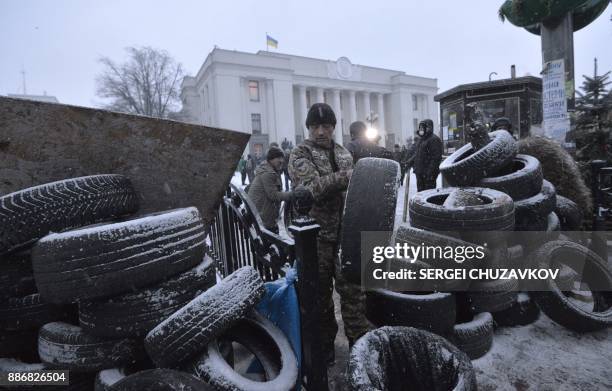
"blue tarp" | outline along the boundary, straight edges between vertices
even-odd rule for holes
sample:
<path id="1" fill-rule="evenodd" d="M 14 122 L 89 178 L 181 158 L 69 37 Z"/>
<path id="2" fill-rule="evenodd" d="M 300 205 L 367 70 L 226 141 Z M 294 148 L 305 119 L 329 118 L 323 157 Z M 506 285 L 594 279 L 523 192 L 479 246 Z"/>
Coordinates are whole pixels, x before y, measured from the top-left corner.
<path id="1" fill-rule="evenodd" d="M 285 277 L 272 282 L 265 283 L 266 294 L 256 308 L 259 313 L 264 316 L 282 330 L 287 337 L 296 355 L 298 366 L 298 378 L 301 379 L 301 328 L 299 306 L 295 285 L 297 274 L 296 269 L 292 268 L 287 270 Z M 295 390 L 300 390 L 300 385 L 298 380 Z"/>

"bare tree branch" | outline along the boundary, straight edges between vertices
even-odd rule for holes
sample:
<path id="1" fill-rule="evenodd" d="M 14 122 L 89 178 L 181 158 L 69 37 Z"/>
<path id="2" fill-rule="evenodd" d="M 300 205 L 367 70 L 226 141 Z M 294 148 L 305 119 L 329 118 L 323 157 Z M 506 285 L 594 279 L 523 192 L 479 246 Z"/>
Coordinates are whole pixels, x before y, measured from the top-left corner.
<path id="1" fill-rule="evenodd" d="M 182 65 L 176 62 L 167 52 L 147 47 L 131 47 L 126 49 L 128 56 L 124 63 L 118 64 L 107 57 L 102 57 L 99 61 L 103 66 L 103 70 L 96 80 L 97 87 L 96 93 L 99 97 L 109 99 L 106 108 L 118 111 L 165 118 L 173 111 L 178 110 L 180 81 L 184 75 Z"/>

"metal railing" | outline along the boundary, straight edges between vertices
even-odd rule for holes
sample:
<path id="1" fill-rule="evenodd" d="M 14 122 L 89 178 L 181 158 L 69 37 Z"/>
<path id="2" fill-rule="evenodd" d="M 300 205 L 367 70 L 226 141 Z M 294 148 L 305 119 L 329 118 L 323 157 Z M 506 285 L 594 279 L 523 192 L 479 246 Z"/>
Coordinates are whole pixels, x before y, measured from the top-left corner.
<path id="1" fill-rule="evenodd" d="M 264 281 L 272 281 L 283 276 L 285 266 L 296 264 L 298 276 L 296 286 L 298 297 L 301 322 L 302 348 L 301 384 L 308 390 L 327 390 L 328 386 L 326 361 L 322 356 L 321 305 L 317 302 L 318 280 L 317 235 L 320 228 L 308 214 L 312 205 L 312 196 L 309 191 L 294 190 L 294 202 L 290 207 L 293 212 L 283 213 L 284 225 L 291 234 L 291 238 L 281 236 L 264 228 L 261 218 L 251 201 L 244 191 L 236 186 L 230 185 L 209 228 L 207 253 L 215 260 L 217 268 L 222 275 L 226 276 L 241 267 L 249 265 L 257 269 Z"/>
<path id="2" fill-rule="evenodd" d="M 295 245 L 293 239 L 283 237 L 264 228 L 261 218 L 253 204 L 244 191 L 235 185 L 231 184 L 223 198 L 215 219 L 210 227 L 209 244 L 208 254 L 216 261 L 218 270 L 224 277 L 241 267 L 251 266 L 258 270 L 264 281 L 273 281 L 284 275 L 283 269 L 287 264 L 291 265 L 295 258 Z"/>

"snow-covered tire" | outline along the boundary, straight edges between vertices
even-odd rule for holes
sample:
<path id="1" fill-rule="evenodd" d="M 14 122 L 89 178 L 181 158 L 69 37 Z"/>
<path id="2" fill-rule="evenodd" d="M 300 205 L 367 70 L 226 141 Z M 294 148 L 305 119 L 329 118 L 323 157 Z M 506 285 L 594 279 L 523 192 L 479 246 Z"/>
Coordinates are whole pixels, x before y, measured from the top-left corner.
<path id="1" fill-rule="evenodd" d="M 349 391 L 396 390 L 415 389 L 413 390 L 438 390 L 475 391 L 477 387 L 475 371 L 468 356 L 444 338 L 423 330 L 407 327 L 383 327 L 367 333 L 356 341 L 350 352 L 347 383 Z"/>
<path id="2" fill-rule="evenodd" d="M 214 285 L 216 281 L 215 269 L 213 260 L 208 257 L 201 264 L 188 271 L 173 277 L 159 284 L 134 292 L 99 301 L 84 301 L 79 304 L 79 324 L 86 332 L 96 336 L 112 338 L 144 336 L 151 330 L 198 295 Z"/>
<path id="3" fill-rule="evenodd" d="M 539 318 L 540 310 L 527 293 L 522 292 L 518 293 L 516 302 L 508 308 L 504 310 L 495 312 L 492 314 L 496 327 L 507 327 L 522 326 L 530 324 L 534 322 Z"/>
<path id="4" fill-rule="evenodd" d="M 64 180 L 29 188 L 0 197 L 0 256 L 31 243 L 51 232 L 56 232 L 112 219 L 135 212 L 138 208 L 138 198 L 131 183 L 127 177 L 120 175 L 96 175 Z"/>
<path id="5" fill-rule="evenodd" d="M 445 200 L 455 188 L 441 188 L 422 191 L 415 194 L 410 201 L 409 208 L 410 224 L 415 227 L 439 232 L 458 231 L 476 231 L 480 232 L 495 231 L 511 231 L 514 227 L 514 204 L 510 196 L 499 191 L 483 188 L 462 188 L 463 191 L 467 191 L 477 195 L 486 202 L 482 205 L 448 208 L 443 206 Z"/>
<path id="6" fill-rule="evenodd" d="M 461 247 L 475 246 L 474 244 L 448 235 L 413 227 L 407 224 L 401 224 L 394 233 L 392 239 L 392 244 L 402 244 L 406 243 L 410 246 L 439 246 L 443 248 L 450 247 L 454 248 Z M 467 260 L 458 262 L 456 258 L 451 259 L 443 258 L 428 258 L 426 262 L 439 268 L 474 268 L 474 263 Z M 473 262 L 485 262 L 492 255 L 488 248 L 483 248 L 483 257 Z"/>
<path id="7" fill-rule="evenodd" d="M 97 373 L 94 384 L 94 391 L 110 391 L 113 389 L 112 386 L 127 376 L 123 368 L 112 368 L 103 370 Z"/>
<path id="8" fill-rule="evenodd" d="M 65 313 L 61 307 L 44 302 L 41 298 L 39 294 L 35 293 L 24 297 L 10 298 L 6 301 L 0 304 L 0 330 L 36 330 L 46 323 L 65 319 Z"/>
<path id="9" fill-rule="evenodd" d="M 41 361 L 51 368 L 66 369 L 79 372 L 95 372 L 110 368 L 119 367 L 134 362 L 143 355 L 142 345 L 132 339 L 119 339 L 111 340 L 103 339 L 86 334 L 80 327 L 62 322 L 53 322 L 45 325 L 40 329 L 39 334 L 38 348 Z"/>
<path id="10" fill-rule="evenodd" d="M 481 357 L 489 351 L 493 342 L 493 318 L 489 312 L 485 312 L 474 315 L 472 319 L 468 321 L 455 324 L 451 340 L 459 349 L 466 353 L 471 360 Z"/>
<path id="11" fill-rule="evenodd" d="M 379 158 L 363 158 L 358 161 L 353 171 L 346 195 L 345 204 L 342 220 L 341 245 L 341 261 L 343 278 L 353 283 L 361 283 L 361 232 L 370 231 L 387 232 L 389 241 L 394 225 L 398 189 L 400 185 L 400 168 L 398 163 L 392 160 Z"/>
<path id="12" fill-rule="evenodd" d="M 2 256 L 2 262 L 0 262 L 0 301 L 10 297 L 20 297 L 36 293 L 36 287 L 33 274 L 30 255 L 30 251 L 23 251 Z"/>
<path id="13" fill-rule="evenodd" d="M 456 315 L 456 301 L 452 293 L 434 292 L 436 293 L 425 292 L 403 293 L 380 289 L 376 289 L 366 293 L 366 317 L 377 326 L 408 326 L 426 330 L 441 335 L 449 335 L 455 323 Z"/>
<path id="14" fill-rule="evenodd" d="M 509 308 L 516 302 L 518 286 L 518 280 L 514 279 L 500 280 L 477 280 L 473 281 L 470 287 L 470 291 L 465 293 L 470 309 L 472 313 L 490 312 L 491 313 Z"/>
<path id="15" fill-rule="evenodd" d="M 265 391 L 269 390 L 282 391 L 288 391 L 293 389 L 296 383 L 298 372 L 296 356 L 289 342 L 283 332 L 271 322 L 254 311 L 250 316 L 242 320 L 222 335 L 225 339 L 238 342 L 251 352 L 261 363 L 267 375 L 265 381 L 261 382 L 249 379 L 236 372 L 223 358 L 216 339 L 209 343 L 203 354 L 193 364 L 192 371 L 199 377 L 204 379 L 218 390 L 227 391 L 243 390 L 256 391 Z"/>
<path id="16" fill-rule="evenodd" d="M 556 202 L 555 206 L 554 211 L 559 218 L 562 231 L 570 231 L 579 230 L 582 223 L 582 214 L 581 210 L 576 203 L 569 199 L 558 194 L 556 196 Z"/>
<path id="17" fill-rule="evenodd" d="M 45 300 L 54 303 L 68 303 L 80 300 L 102 298 L 120 294 L 158 282 L 189 269 L 201 262 L 204 254 L 204 225 L 197 208 L 191 207 L 151 215 L 132 220 L 111 224 L 94 226 L 78 230 L 49 235 L 37 242 L 32 251 L 33 268 L 38 290 Z"/>
<path id="18" fill-rule="evenodd" d="M 473 247 L 474 244 L 446 235 L 413 227 L 407 224 L 401 224 L 394 233 L 392 239 L 392 244 L 407 244 L 410 246 L 439 246 L 443 248 Z M 462 262 L 457 262 L 457 258 L 451 259 L 443 258 L 427 258 L 427 268 L 433 265 L 437 268 L 442 269 L 472 269 L 477 263 L 485 263 L 491 257 L 491 253 L 487 248 L 483 248 L 483 258 L 472 260 L 466 260 Z M 435 291 L 453 291 L 466 289 L 470 283 L 469 279 L 464 280 L 449 280 L 437 281 L 429 280 L 424 283 L 431 284 Z"/>
<path id="19" fill-rule="evenodd" d="M 440 171 L 448 183 L 453 186 L 474 186 L 482 179 L 495 174 L 508 165 L 517 154 L 518 150 L 517 142 L 513 138 L 507 131 L 501 130 L 489 133 L 491 141 L 480 149 L 475 150 L 473 146 L 469 143 L 463 146 L 446 158 L 440 165 Z"/>
<path id="20" fill-rule="evenodd" d="M 116 382 L 111 388 L 112 391 L 133 391 L 137 390 L 158 391 L 214 391 L 214 388 L 192 375 L 187 373 L 169 369 L 152 369 L 141 371 L 126 377 Z"/>
<path id="21" fill-rule="evenodd" d="M 265 291 L 262 281 L 257 271 L 248 265 L 239 269 L 205 292 L 201 294 L 161 323 L 148 333 L 145 339 L 145 347 L 149 355 L 158 367 L 179 367 L 181 363 L 198 353 L 211 341 L 247 314 L 263 296 Z"/>
<path id="22" fill-rule="evenodd" d="M 612 307 L 594 309 L 590 311 L 568 299 L 561 290 L 556 281 L 550 278 L 546 280 L 537 280 L 537 291 L 530 292 L 533 298 L 542 311 L 557 323 L 569 329 L 579 332 L 589 332 L 612 327 Z M 584 267 L 581 278 L 582 282 L 590 283 L 596 290 L 591 292 L 596 302 L 599 296 L 609 296 L 612 289 L 612 270 L 608 267 L 608 263 L 592 251 L 585 247 L 570 241 L 559 240 L 546 243 L 532 253 L 533 263 L 539 268 L 545 269 L 553 267 L 557 259 L 566 256 L 584 261 Z"/>
<path id="23" fill-rule="evenodd" d="M 502 169 L 494 176 L 483 178 L 476 186 L 494 189 L 506 193 L 514 200 L 518 200 L 531 197 L 539 193 L 542 186 L 543 180 L 542 170 L 539 160 L 532 156 L 517 154 L 510 164 Z"/>
<path id="24" fill-rule="evenodd" d="M 555 188 L 550 182 L 543 180 L 541 191 L 532 197 L 520 200 L 514 200 L 515 212 L 516 230 L 534 230 L 532 225 L 539 220 L 542 221 L 546 221 L 546 217 L 554 210 L 556 202 L 556 195 Z"/>

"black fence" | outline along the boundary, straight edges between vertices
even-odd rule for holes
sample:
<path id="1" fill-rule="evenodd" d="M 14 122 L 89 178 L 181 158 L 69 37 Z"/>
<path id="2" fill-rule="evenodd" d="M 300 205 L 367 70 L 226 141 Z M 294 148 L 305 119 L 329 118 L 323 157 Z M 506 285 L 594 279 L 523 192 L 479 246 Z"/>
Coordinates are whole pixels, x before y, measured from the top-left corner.
<path id="1" fill-rule="evenodd" d="M 310 194 L 302 194 L 292 212 L 283 213 L 285 225 L 289 232 L 287 236 L 277 234 L 264 228 L 261 218 L 256 209 L 244 191 L 236 186 L 230 185 L 220 205 L 215 218 L 209 228 L 207 253 L 215 260 L 219 272 L 224 276 L 241 267 L 249 265 L 257 269 L 264 281 L 273 281 L 284 275 L 286 267 L 296 264 L 298 277 L 296 285 L 300 309 L 302 337 L 302 385 L 309 390 L 327 390 L 327 365 L 321 354 L 320 307 L 316 301 L 318 288 L 317 235 L 320 227 L 308 215 L 312 201 Z"/>

